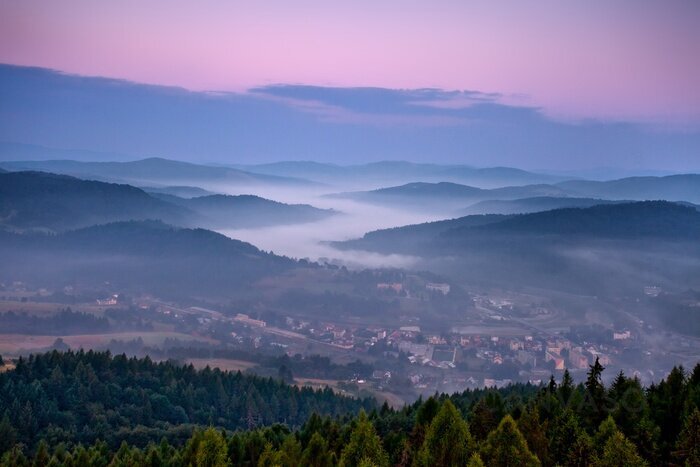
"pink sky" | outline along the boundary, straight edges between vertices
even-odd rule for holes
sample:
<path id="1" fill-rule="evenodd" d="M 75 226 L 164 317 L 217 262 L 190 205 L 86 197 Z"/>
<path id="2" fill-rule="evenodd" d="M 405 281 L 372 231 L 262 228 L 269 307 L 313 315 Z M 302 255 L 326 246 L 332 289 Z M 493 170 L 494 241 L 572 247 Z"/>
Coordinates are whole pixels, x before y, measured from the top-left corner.
<path id="1" fill-rule="evenodd" d="M 394 88 L 434 87 L 504 93 L 508 101 L 541 106 L 552 115 L 567 118 L 596 118 L 696 124 L 700 121 L 700 2 L 695 0 L 543 1 L 534 2 L 392 1 L 266 1 L 256 2 L 163 0 L 159 1 L 44 1 L 24 0 L 0 2 L 0 62 L 47 67 L 79 74 L 107 76 L 148 83 L 174 85 L 196 90 L 238 90 L 271 83 L 295 83 L 341 86 L 376 86 Z"/>

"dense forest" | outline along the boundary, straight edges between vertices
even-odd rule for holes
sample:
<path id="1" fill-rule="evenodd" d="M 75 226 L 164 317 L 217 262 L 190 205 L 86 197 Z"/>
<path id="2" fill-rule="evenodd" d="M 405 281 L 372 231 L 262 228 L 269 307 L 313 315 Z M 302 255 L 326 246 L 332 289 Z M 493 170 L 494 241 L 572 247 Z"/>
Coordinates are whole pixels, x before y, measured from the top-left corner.
<path id="1" fill-rule="evenodd" d="M 0 375 L 0 451 L 2 465 L 297 466 L 436 466 L 515 466 L 586 466 L 700 465 L 700 364 L 690 373 L 675 367 L 665 380 L 644 389 L 637 380 L 620 373 L 607 388 L 602 382 L 603 367 L 597 362 L 590 367 L 586 381 L 576 385 L 567 371 L 560 382 L 553 380 L 541 387 L 519 384 L 500 389 L 471 390 L 451 395 L 437 395 L 396 410 L 369 400 L 361 401 L 339 396 L 328 390 L 299 389 L 274 380 L 208 369 L 197 371 L 190 366 L 83 351 L 62 353 L 54 352 L 18 360 L 15 368 Z"/>

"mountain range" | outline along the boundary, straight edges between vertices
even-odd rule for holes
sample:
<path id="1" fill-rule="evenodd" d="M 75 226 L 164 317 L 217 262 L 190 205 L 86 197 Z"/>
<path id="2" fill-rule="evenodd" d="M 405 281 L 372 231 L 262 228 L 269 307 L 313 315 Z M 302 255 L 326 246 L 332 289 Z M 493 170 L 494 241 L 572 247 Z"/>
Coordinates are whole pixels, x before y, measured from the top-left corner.
<path id="1" fill-rule="evenodd" d="M 153 157 L 129 162 L 86 162 L 71 160 L 52 160 L 12 161 L 0 162 L 0 167 L 14 171 L 41 171 L 106 181 L 120 182 L 139 185 L 160 184 L 170 185 L 174 183 L 191 185 L 208 184 L 225 184 L 230 187 L 243 187 L 267 185 L 292 187 L 314 185 L 306 180 L 247 172 L 229 167 L 204 165 Z"/>
<path id="2" fill-rule="evenodd" d="M 372 163 L 345 166 L 307 161 L 285 161 L 273 163 L 254 165 L 238 165 L 234 167 L 250 172 L 277 176 L 309 179 L 331 185 L 352 186 L 385 186 L 392 183 L 419 182 L 450 182 L 468 184 L 484 188 L 488 188 L 504 186 L 549 183 L 565 180 L 564 177 L 531 172 L 511 167 L 500 167 L 478 168 L 465 165 L 445 165 L 407 162 L 408 161 L 384 161 Z"/>
<path id="3" fill-rule="evenodd" d="M 700 174 L 685 174 L 660 177 L 633 177 L 605 182 L 573 180 L 549 184 L 511 186 L 489 189 L 484 189 L 466 185 L 444 182 L 432 183 L 418 182 L 367 191 L 347 192 L 327 195 L 332 198 L 350 199 L 367 203 L 409 209 L 436 210 L 442 211 L 455 210 L 461 212 L 478 202 L 508 201 L 529 198 L 591 198 L 607 200 L 657 200 L 684 201 L 694 203 L 700 202 Z M 572 201 L 571 206 L 593 205 L 593 201 Z M 527 203 L 536 204 L 533 200 Z M 545 200 L 539 200 L 541 205 Z"/>
<path id="4" fill-rule="evenodd" d="M 245 228 L 282 224 L 310 222 L 335 214 L 335 211 L 318 209 L 308 205 L 290 205 L 254 196 L 207 195 L 188 199 L 166 194 L 148 193 L 141 189 L 129 185 L 79 179 L 74 177 L 40 172 L 0 172 L 0 226 L 21 230 L 45 229 L 59 231 L 118 221 L 157 219 L 180 226 L 196 226 L 212 228 Z"/>
<path id="5" fill-rule="evenodd" d="M 608 293 L 612 295 L 633 290 L 639 291 L 644 285 L 657 284 L 673 289 L 693 286 L 694 278 L 700 277 L 700 213 L 695 207 L 663 201 L 647 201 L 596 205 L 585 208 L 565 208 L 520 215 L 478 215 L 371 232 L 356 240 L 334 243 L 335 247 L 348 250 L 359 250 L 390 254 L 403 254 L 423 258 L 419 266 L 466 281 L 488 285 L 508 283 L 510 287 L 554 288 L 596 295 Z"/>

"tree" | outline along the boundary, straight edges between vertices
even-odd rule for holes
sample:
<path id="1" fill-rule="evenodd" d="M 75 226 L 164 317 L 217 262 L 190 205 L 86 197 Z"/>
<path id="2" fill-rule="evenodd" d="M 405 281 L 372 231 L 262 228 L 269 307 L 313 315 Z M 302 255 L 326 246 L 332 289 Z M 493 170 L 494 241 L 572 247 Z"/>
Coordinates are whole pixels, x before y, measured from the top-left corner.
<path id="1" fill-rule="evenodd" d="M 368 419 L 364 411 L 361 411 L 354 429 L 352 430 L 349 442 L 342 451 L 339 463 L 340 467 L 356 467 L 360 466 L 362 461 L 366 459 L 374 463 L 378 467 L 387 467 L 389 463 L 387 455 L 382 446 L 381 441 L 372 424 Z"/>
<path id="2" fill-rule="evenodd" d="M 621 432 L 616 431 L 607 441 L 600 456 L 594 463 L 594 467 L 643 467 L 647 465 L 646 461 L 640 457 L 633 443 L 626 438 Z"/>
<path id="3" fill-rule="evenodd" d="M 33 467 L 43 467 L 49 464 L 50 458 L 46 441 L 41 440 L 38 445 L 36 451 L 33 462 Z"/>
<path id="4" fill-rule="evenodd" d="M 469 422 L 474 438 L 478 441 L 484 440 L 488 435 L 497 425 L 497 420 L 492 410 L 482 397 L 477 403 L 472 410 Z"/>
<path id="5" fill-rule="evenodd" d="M 225 467 L 227 464 L 227 444 L 222 434 L 214 428 L 209 428 L 203 432 L 197 449 L 196 458 L 196 463 L 197 467 Z"/>
<path id="6" fill-rule="evenodd" d="M 0 421 L 0 455 L 7 451 L 13 447 L 15 443 L 17 435 L 15 428 L 11 424 L 9 417 L 6 411 L 3 417 Z"/>
<path id="7" fill-rule="evenodd" d="M 523 434 L 529 448 L 538 458 L 544 464 L 548 464 L 549 454 L 549 441 L 547 437 L 547 422 L 541 422 L 537 406 L 531 406 L 525 410 L 517 422 L 519 431 Z"/>
<path id="8" fill-rule="evenodd" d="M 301 465 L 312 467 L 331 467 L 332 463 L 331 456 L 328 450 L 328 446 L 326 440 L 317 432 L 312 435 L 312 436 L 306 448 L 303 452 Z"/>
<path id="9" fill-rule="evenodd" d="M 294 383 L 294 377 L 292 372 L 290 368 L 284 364 L 279 367 L 278 372 L 278 378 L 285 382 L 286 383 L 290 384 Z"/>
<path id="10" fill-rule="evenodd" d="M 676 446 L 675 457 L 687 467 L 700 465 L 700 411 L 697 407 L 687 419 L 678 439 Z"/>
<path id="11" fill-rule="evenodd" d="M 478 453 L 474 453 L 469 460 L 467 467 L 485 467 L 485 465 L 482 460 Z"/>
<path id="12" fill-rule="evenodd" d="M 475 444 L 470 434 L 468 425 L 452 402 L 448 398 L 442 405 L 438 413 L 432 421 L 426 433 L 424 441 L 417 457 L 417 464 L 423 466 L 446 465 L 464 465 L 475 450 Z"/>
<path id="13" fill-rule="evenodd" d="M 574 390 L 574 383 L 569 371 L 567 367 L 564 372 L 561 383 L 558 389 L 558 393 L 564 406 L 566 406 L 569 402 L 572 394 Z"/>
<path id="14" fill-rule="evenodd" d="M 265 448 L 257 463 L 257 467 L 282 467 L 282 464 L 280 452 L 274 449 L 271 443 L 267 443 Z"/>
<path id="15" fill-rule="evenodd" d="M 573 411 L 567 408 L 560 416 L 553 420 L 552 425 L 551 437 L 549 450 L 552 462 L 556 464 L 564 464 L 569 456 L 571 447 L 575 444 L 583 432 Z"/>
<path id="16" fill-rule="evenodd" d="M 490 467 L 512 467 L 516 466 L 535 467 L 541 466 L 536 456 L 530 451 L 524 438 L 518 429 L 516 423 L 510 415 L 506 415 L 501 421 L 497 429 L 490 433 L 487 438 L 486 443 L 482 450 L 482 457 Z"/>
<path id="17" fill-rule="evenodd" d="M 602 382 L 602 373 L 605 369 L 600 363 L 597 356 L 594 364 L 590 365 L 585 384 L 585 394 L 584 407 L 582 407 L 584 418 L 587 422 L 587 426 L 591 429 L 595 429 L 605 417 L 605 409 L 606 393 L 605 388 Z"/>
<path id="18" fill-rule="evenodd" d="M 302 457 L 301 446 L 299 442 L 294 434 L 289 434 L 284 440 L 280 449 L 280 462 L 283 467 L 295 467 L 299 465 Z"/>

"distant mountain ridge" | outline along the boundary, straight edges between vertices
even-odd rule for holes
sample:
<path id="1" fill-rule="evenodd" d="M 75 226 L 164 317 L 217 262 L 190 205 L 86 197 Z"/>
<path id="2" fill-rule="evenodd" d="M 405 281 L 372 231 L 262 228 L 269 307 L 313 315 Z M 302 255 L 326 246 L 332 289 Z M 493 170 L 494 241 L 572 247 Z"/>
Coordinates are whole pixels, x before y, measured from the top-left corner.
<path id="1" fill-rule="evenodd" d="M 165 194 L 148 193 L 130 185 L 101 182 L 42 172 L 0 172 L 0 227 L 21 230 L 39 230 L 44 229 L 60 231 L 119 221 L 157 219 L 180 226 L 199 226 L 211 228 L 244 228 L 310 222 L 322 219 L 337 213 L 331 210 L 323 210 L 307 205 L 290 205 L 254 196 L 240 196 L 208 195 L 189 199 Z"/>
<path id="2" fill-rule="evenodd" d="M 635 177 L 604 182 L 573 180 L 551 184 L 541 184 L 505 187 L 486 189 L 448 182 L 418 182 L 366 191 L 345 192 L 327 195 L 332 198 L 351 199 L 372 204 L 388 205 L 397 207 L 446 210 L 451 209 L 463 210 L 468 205 L 483 201 L 508 201 L 529 198 L 583 198 L 623 201 L 663 200 L 696 203 L 700 202 L 700 174 L 685 174 L 659 177 Z"/>
<path id="3" fill-rule="evenodd" d="M 542 196 L 538 197 L 526 198 L 511 200 L 488 200 L 478 202 L 458 212 L 463 215 L 494 214 L 521 214 L 544 211 L 561 208 L 578 207 L 589 207 L 602 204 L 623 203 L 627 201 L 615 201 L 593 198 L 558 197 L 548 196 Z"/>
<path id="4" fill-rule="evenodd" d="M 663 199 L 671 201 L 687 201 L 695 203 L 700 202 L 700 174 L 682 174 L 657 177 L 652 176 L 638 177 L 631 177 L 609 181 L 597 181 L 573 180 L 562 182 L 557 185 L 570 193 L 585 196 L 592 196 L 613 199 L 632 199 L 636 200 L 649 199 Z"/>
<path id="5" fill-rule="evenodd" d="M 192 214 L 182 207 L 174 205 L 152 197 L 143 191 L 130 185 L 109 183 L 78 179 L 70 176 L 39 172 L 0 172 L 0 225 L 10 226 L 18 229 L 40 229 L 63 230 L 89 226 L 95 224 L 125 220 L 161 219 L 173 223 L 184 223 Z"/>
<path id="6" fill-rule="evenodd" d="M 503 237 L 518 237 L 535 235 L 567 239 L 574 235 L 590 238 L 656 238 L 688 240 L 700 237 L 700 212 L 693 207 L 665 201 L 644 201 L 623 203 L 601 204 L 584 208 L 563 208 L 533 213 L 512 215 L 472 215 L 459 218 L 369 232 L 359 239 L 335 243 L 339 248 L 364 249 L 386 253 L 406 253 L 411 250 L 404 245 L 414 247 L 420 243 L 424 246 L 440 244 L 447 240 L 451 242 L 461 239 L 483 238 L 495 244 L 501 242 Z"/>
<path id="7" fill-rule="evenodd" d="M 273 163 L 254 165 L 238 165 L 234 167 L 251 172 L 279 176 L 306 178 L 330 184 L 346 183 L 351 185 L 398 183 L 410 181 L 421 182 L 448 182 L 469 184 L 485 188 L 490 188 L 508 185 L 520 185 L 550 183 L 565 180 L 565 177 L 536 173 L 509 167 L 497 167 L 479 168 L 463 165 L 416 163 L 405 161 L 384 161 L 353 165 L 340 165 L 306 161 L 284 161 Z"/>
<path id="8" fill-rule="evenodd" d="M 369 232 L 361 238 L 333 244 L 336 248 L 380 253 L 410 255 L 421 260 L 417 266 L 461 281 L 497 287 L 505 282 L 511 287 L 528 287 L 566 291 L 577 294 L 618 296 L 622 293 L 638 293 L 649 283 L 676 290 L 696 286 L 700 271 L 700 213 L 696 207 L 663 201 L 636 202 L 603 204 L 585 208 L 564 208 L 534 213 L 512 215 L 475 215 L 454 219 Z"/>
<path id="9" fill-rule="evenodd" d="M 349 199 L 374 204 L 385 205 L 410 209 L 417 208 L 425 210 L 434 210 L 445 211 L 462 209 L 467 205 L 484 200 L 507 200 L 523 198 L 551 196 L 559 197 L 566 196 L 566 191 L 554 185 L 541 184 L 535 185 L 513 186 L 489 189 L 485 189 L 448 182 L 429 183 L 425 182 L 415 182 L 399 186 L 390 187 L 367 191 L 341 193 L 328 195 L 331 198 Z"/>
<path id="10" fill-rule="evenodd" d="M 321 209 L 305 204 L 288 204 L 270 200 L 254 195 L 224 195 L 218 194 L 195 197 L 187 199 L 169 195 L 154 194 L 154 196 L 168 202 L 196 212 L 201 218 L 198 222 L 211 228 L 250 228 L 277 225 L 306 223 L 318 221 L 336 214 L 338 212 L 330 209 Z"/>
<path id="11" fill-rule="evenodd" d="M 126 162 L 83 162 L 71 160 L 16 161 L 0 162 L 0 166 L 6 170 L 21 171 L 31 170 L 42 171 L 75 176 L 83 178 L 94 178 L 100 180 L 126 182 L 140 185 L 164 182 L 170 184 L 174 182 L 189 184 L 194 182 L 201 183 L 223 183 L 236 184 L 244 186 L 253 185 L 270 185 L 295 186 L 314 185 L 306 180 L 287 177 L 251 173 L 231 168 L 196 164 L 155 157 L 144 159 Z"/>

